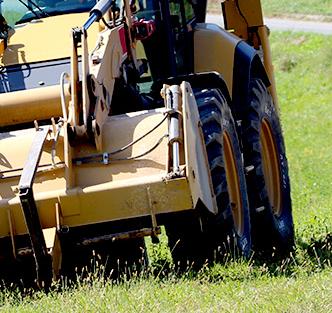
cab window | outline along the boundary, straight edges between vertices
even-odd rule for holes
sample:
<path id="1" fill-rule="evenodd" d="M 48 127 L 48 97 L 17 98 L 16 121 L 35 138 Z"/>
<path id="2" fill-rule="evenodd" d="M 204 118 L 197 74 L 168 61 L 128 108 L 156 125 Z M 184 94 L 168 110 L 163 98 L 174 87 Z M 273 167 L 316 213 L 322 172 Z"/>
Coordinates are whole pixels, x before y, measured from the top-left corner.
<path id="1" fill-rule="evenodd" d="M 0 12 L 4 17 L 9 25 L 13 27 L 15 24 L 19 24 L 28 22 L 35 19 L 44 18 L 51 16 L 72 13 L 88 12 L 96 3 L 96 0 L 36 0 L 32 1 L 28 0 L 24 0 L 20 1 L 16 0 L 0 0 Z"/>

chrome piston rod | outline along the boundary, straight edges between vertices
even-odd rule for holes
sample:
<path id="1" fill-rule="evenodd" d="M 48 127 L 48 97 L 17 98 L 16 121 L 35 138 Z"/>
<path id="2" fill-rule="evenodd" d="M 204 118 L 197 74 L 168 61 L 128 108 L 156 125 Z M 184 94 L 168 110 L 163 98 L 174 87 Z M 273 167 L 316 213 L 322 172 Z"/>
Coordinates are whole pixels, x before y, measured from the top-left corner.
<path id="1" fill-rule="evenodd" d="M 106 12 L 110 9 L 112 5 L 112 1 L 110 0 L 101 0 L 94 6 L 90 12 L 90 16 L 89 18 L 83 26 L 84 30 L 87 30 L 94 22 L 99 21 Z"/>
<path id="2" fill-rule="evenodd" d="M 181 125 L 181 90 L 179 86 L 173 85 L 167 89 L 166 99 L 167 107 L 171 112 L 170 116 L 169 127 L 169 144 L 172 148 L 172 161 L 173 173 L 180 174 L 180 143 L 182 142 Z"/>

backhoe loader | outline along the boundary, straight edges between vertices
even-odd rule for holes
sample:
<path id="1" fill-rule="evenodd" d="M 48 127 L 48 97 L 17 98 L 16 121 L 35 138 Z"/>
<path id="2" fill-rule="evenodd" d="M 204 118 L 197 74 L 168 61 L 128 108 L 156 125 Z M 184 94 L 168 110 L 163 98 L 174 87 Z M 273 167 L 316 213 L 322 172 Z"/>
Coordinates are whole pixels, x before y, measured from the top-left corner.
<path id="1" fill-rule="evenodd" d="M 49 286 L 54 278 L 74 275 L 78 268 L 84 268 L 96 255 L 110 274 L 129 265 L 146 266 L 144 238 L 150 235 L 155 242 L 164 226 L 174 263 L 180 269 L 199 268 L 206 262 L 222 261 L 225 254 L 235 252 L 247 258 L 254 252 L 258 255 L 288 255 L 294 244 L 294 235 L 287 161 L 281 127 L 267 28 L 264 24 L 260 0 L 221 0 L 220 12 L 224 20 L 224 27 L 205 22 L 207 0 L 99 0 L 54 0 L 1 0 L 0 6 L 0 274 L 2 279 L 17 282 L 32 282 L 41 287 Z"/>

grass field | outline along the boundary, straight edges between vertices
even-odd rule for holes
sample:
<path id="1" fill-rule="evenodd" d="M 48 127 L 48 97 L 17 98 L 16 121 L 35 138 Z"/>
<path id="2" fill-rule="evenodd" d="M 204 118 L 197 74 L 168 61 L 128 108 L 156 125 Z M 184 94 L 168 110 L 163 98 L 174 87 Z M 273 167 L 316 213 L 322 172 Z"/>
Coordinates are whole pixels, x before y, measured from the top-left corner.
<path id="1" fill-rule="evenodd" d="M 73 291 L 60 294 L 46 296 L 36 293 L 33 298 L 25 301 L 18 305 L 19 300 L 13 298 L 2 307 L 3 312 L 85 312 L 121 312 L 125 313 L 134 312 L 249 312 L 332 312 L 332 272 L 324 271 L 320 273 L 298 279 L 283 277 L 259 277 L 253 280 L 233 280 L 221 281 L 216 283 L 203 280 L 184 279 L 180 280 L 157 281 L 153 279 L 138 280 L 120 285 L 103 284 L 96 282 L 91 285 L 82 286 Z"/>
<path id="2" fill-rule="evenodd" d="M 275 15 L 292 14 L 301 14 L 320 15 L 324 15 L 332 17 L 332 0 L 309 0 L 311 1 L 303 0 L 292 1 L 286 0 L 261 0 L 264 9 L 264 13 L 271 16 Z"/>
<path id="3" fill-rule="evenodd" d="M 326 225 L 332 231 L 332 176 L 332 165 L 331 158 L 332 146 L 329 142 L 329 138 L 332 138 L 332 119 L 328 116 L 332 106 L 331 96 L 332 92 L 332 52 L 330 48 L 332 41 L 332 37 L 304 35 L 293 35 L 285 33 L 278 33 L 273 35 L 272 46 L 274 53 L 276 74 L 279 94 L 282 110 L 282 118 L 283 122 L 291 173 L 295 219 L 299 221 L 297 228 L 299 236 L 308 238 L 317 232 L 311 227 L 320 227 L 319 232 L 323 232 Z"/>
<path id="4" fill-rule="evenodd" d="M 332 306 L 332 147 L 332 50 L 332 36 L 328 37 L 308 34 L 280 33 L 271 34 L 272 45 L 278 90 L 290 169 L 297 247 L 293 257 L 280 264 L 263 264 L 250 260 L 229 261 L 224 264 L 205 269 L 195 277 L 190 274 L 179 278 L 171 271 L 156 278 L 148 271 L 144 275 L 119 284 L 105 283 L 92 276 L 73 290 L 54 291 L 48 294 L 36 293 L 29 297 L 23 297 L 16 292 L 3 291 L 0 295 L 0 311 L 9 312 L 205 312 L 332 312 Z M 149 253 L 152 258 L 152 267 L 157 268 L 167 262 L 169 253 L 164 247 L 153 247 L 149 244 Z"/>
<path id="5" fill-rule="evenodd" d="M 265 15 L 270 17 L 275 16 L 284 16 L 302 19 L 308 19 L 309 17 L 305 15 L 320 15 L 322 20 L 332 21 L 332 0 L 309 0 L 311 1 L 303 0 L 290 1 L 288 0 L 261 0 L 262 5 L 263 9 Z M 211 12 L 220 12 L 220 0 L 208 0 L 208 7 Z"/>

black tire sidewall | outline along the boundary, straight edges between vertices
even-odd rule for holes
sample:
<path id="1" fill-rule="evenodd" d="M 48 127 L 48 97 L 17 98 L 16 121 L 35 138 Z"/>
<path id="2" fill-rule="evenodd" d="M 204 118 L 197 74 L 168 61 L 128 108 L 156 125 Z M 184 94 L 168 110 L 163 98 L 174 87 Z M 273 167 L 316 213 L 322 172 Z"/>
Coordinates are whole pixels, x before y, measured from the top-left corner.
<path id="1" fill-rule="evenodd" d="M 250 174 L 255 176 L 248 184 L 254 181 L 258 182 L 255 194 L 249 194 L 250 205 L 253 201 L 256 205 L 258 203 L 266 208 L 261 212 L 256 213 L 256 207 L 251 207 L 252 220 L 256 231 L 260 232 L 259 236 L 266 236 L 265 241 L 270 235 L 272 241 L 272 245 L 281 252 L 288 250 L 294 245 L 294 230 L 292 212 L 292 207 L 290 193 L 290 185 L 288 169 L 288 164 L 282 130 L 279 118 L 271 96 L 268 92 L 263 82 L 259 79 L 254 79 L 250 82 L 249 89 L 249 96 L 248 115 L 243 119 L 248 118 L 247 123 L 251 123 L 254 115 L 258 124 L 260 130 L 263 121 L 267 121 L 274 138 L 275 146 L 278 154 L 279 166 L 281 201 L 281 211 L 280 215 L 274 214 L 269 200 L 262 168 L 262 151 L 259 133 L 255 135 L 258 136 L 250 143 L 243 137 L 245 165 L 247 166 L 252 165 L 259 169 Z M 250 150 L 253 141 L 259 143 L 260 153 L 260 157 L 256 158 L 250 157 Z M 261 90 L 261 95 L 254 95 L 257 89 Z M 254 110 L 256 114 L 251 114 Z M 255 197 L 254 201 L 251 200 Z"/>
<path id="2" fill-rule="evenodd" d="M 229 235 L 235 237 L 237 247 L 245 257 L 249 257 L 251 253 L 251 238 L 250 215 L 245 176 L 243 170 L 242 156 L 234 120 L 232 114 L 230 107 L 228 105 L 226 100 L 219 90 L 212 90 L 211 92 L 217 99 L 219 103 L 220 117 L 220 124 L 221 130 L 219 134 L 220 138 L 221 150 L 223 161 L 224 163 L 223 146 L 223 134 L 226 132 L 231 143 L 233 154 L 237 169 L 240 193 L 241 193 L 242 201 L 243 228 L 242 235 L 238 234 L 235 230 L 234 220 L 231 211 L 231 206 L 228 193 L 223 194 L 223 197 L 219 198 L 217 196 L 218 215 L 212 219 L 215 220 L 210 224 L 214 225 L 214 236 L 218 236 L 217 232 L 223 229 L 223 235 Z M 204 122 L 202 126 L 204 133 Z M 214 186 L 215 189 L 218 186 Z M 232 249 L 235 247 L 229 247 Z"/>
<path id="3" fill-rule="evenodd" d="M 287 243 L 288 239 L 293 236 L 293 225 L 292 210 L 290 192 L 291 194 L 288 167 L 288 162 L 286 156 L 284 141 L 281 127 L 279 119 L 274 105 L 272 101 L 267 101 L 266 104 L 265 109 L 261 117 L 260 122 L 262 123 L 265 118 L 270 125 L 275 141 L 276 146 L 279 156 L 279 164 L 280 186 L 282 202 L 281 206 L 282 206 L 281 214 L 278 216 L 272 213 L 272 210 L 270 211 L 273 216 L 273 222 L 275 227 L 277 231 L 277 235 L 279 234 L 281 240 Z"/>
<path id="4" fill-rule="evenodd" d="M 243 231 L 241 235 L 236 232 L 233 225 L 233 232 L 237 239 L 237 244 L 242 252 L 244 256 L 248 257 L 251 253 L 251 237 L 250 218 L 250 214 L 249 207 L 246 184 L 245 176 L 243 170 L 242 155 L 239 143 L 236 129 L 234 120 L 232 116 L 230 108 L 223 103 L 222 116 L 222 135 L 225 131 L 229 136 L 233 151 L 234 158 L 236 162 L 240 192 L 242 196 L 243 206 L 242 215 L 243 213 Z M 234 223 L 233 217 L 231 222 Z"/>

